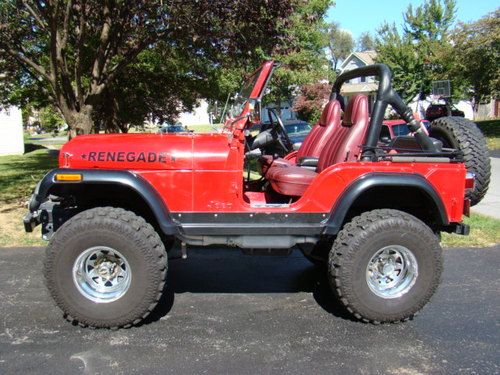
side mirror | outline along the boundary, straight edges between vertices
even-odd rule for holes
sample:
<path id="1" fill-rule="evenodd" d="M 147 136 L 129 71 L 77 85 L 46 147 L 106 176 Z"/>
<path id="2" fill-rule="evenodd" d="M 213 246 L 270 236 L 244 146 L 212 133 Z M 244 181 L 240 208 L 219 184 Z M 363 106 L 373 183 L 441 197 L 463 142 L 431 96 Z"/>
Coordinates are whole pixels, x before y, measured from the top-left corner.
<path id="1" fill-rule="evenodd" d="M 383 143 L 387 143 L 386 144 L 390 143 L 390 138 L 386 136 L 382 137 L 381 137 L 380 141 Z"/>

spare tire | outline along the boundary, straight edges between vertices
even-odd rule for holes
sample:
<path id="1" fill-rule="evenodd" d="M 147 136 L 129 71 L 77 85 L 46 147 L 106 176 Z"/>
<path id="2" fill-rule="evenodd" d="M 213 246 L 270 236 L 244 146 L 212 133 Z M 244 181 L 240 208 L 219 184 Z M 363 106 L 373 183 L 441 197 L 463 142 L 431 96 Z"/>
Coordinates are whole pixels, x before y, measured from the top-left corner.
<path id="1" fill-rule="evenodd" d="M 467 171 L 475 174 L 475 186 L 473 190 L 467 192 L 467 196 L 471 201 L 472 206 L 480 202 L 486 193 L 488 189 L 491 174 L 490 167 L 490 161 L 486 141 L 482 133 L 475 123 L 467 119 L 460 117 L 442 117 L 435 120 L 430 124 L 429 131 L 430 136 L 441 141 L 444 147 L 458 149 L 463 152 L 464 161 Z"/>

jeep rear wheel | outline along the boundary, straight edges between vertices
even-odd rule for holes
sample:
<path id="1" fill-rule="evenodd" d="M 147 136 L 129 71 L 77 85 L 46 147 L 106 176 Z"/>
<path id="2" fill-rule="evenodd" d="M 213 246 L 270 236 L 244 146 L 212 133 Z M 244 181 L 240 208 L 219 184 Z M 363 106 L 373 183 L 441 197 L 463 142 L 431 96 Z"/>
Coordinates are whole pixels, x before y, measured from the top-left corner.
<path id="1" fill-rule="evenodd" d="M 475 185 L 473 190 L 469 191 L 466 195 L 471 201 L 472 206 L 480 202 L 486 193 L 488 189 L 490 178 L 490 162 L 487 145 L 484 137 L 482 133 L 475 123 L 462 117 L 442 117 L 433 121 L 430 126 L 429 131 L 430 136 L 439 140 L 443 143 L 443 147 L 459 149 L 463 152 L 465 165 L 468 172 L 474 173 L 475 177 Z"/>
<path id="2" fill-rule="evenodd" d="M 412 318 L 429 300 L 434 293 L 439 283 L 443 266 L 442 251 L 437 238 L 430 228 L 414 216 L 397 210 L 383 209 L 364 213 L 345 225 L 335 240 L 329 256 L 328 269 L 330 284 L 334 294 L 347 310 L 357 318 L 366 322 L 378 323 L 403 321 Z"/>
<path id="3" fill-rule="evenodd" d="M 153 310 L 161 296 L 165 282 L 167 267 L 167 258 L 164 246 L 159 236 L 145 220 L 131 212 L 117 208 L 105 207 L 91 209 L 81 212 L 66 222 L 55 234 L 47 247 L 44 271 L 48 288 L 56 303 L 61 309 L 68 320 L 81 325 L 102 328 L 114 328 L 125 327 L 140 323 Z"/>

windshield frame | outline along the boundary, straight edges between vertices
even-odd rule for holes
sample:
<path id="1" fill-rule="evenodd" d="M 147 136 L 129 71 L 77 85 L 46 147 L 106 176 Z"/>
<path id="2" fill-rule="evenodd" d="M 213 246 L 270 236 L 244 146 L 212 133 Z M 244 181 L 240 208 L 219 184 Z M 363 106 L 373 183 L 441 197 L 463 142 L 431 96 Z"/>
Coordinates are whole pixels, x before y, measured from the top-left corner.
<path id="1" fill-rule="evenodd" d="M 280 65 L 272 60 L 265 62 L 251 74 L 246 79 L 231 105 L 230 109 L 228 113 L 231 118 L 235 118 L 245 116 L 251 112 L 255 112 L 260 114 L 260 104 L 266 88 L 272 76 L 274 69 Z"/>

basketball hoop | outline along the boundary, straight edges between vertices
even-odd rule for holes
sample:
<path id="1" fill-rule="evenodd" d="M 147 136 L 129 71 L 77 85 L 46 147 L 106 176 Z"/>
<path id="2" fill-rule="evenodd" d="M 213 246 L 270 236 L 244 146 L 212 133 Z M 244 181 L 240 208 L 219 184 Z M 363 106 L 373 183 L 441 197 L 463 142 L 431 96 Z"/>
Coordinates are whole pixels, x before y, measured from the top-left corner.
<path id="1" fill-rule="evenodd" d="M 432 94 L 438 97 L 444 98 L 448 98 L 451 97 L 450 80 L 441 80 L 439 81 L 433 81 L 432 84 Z"/>

